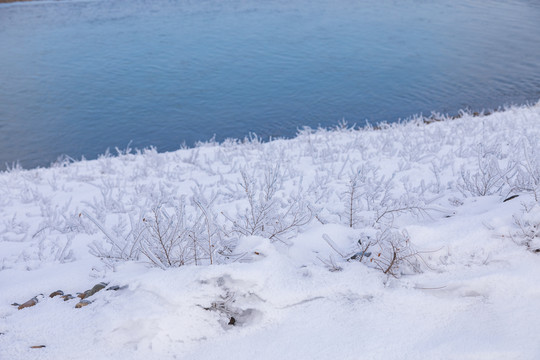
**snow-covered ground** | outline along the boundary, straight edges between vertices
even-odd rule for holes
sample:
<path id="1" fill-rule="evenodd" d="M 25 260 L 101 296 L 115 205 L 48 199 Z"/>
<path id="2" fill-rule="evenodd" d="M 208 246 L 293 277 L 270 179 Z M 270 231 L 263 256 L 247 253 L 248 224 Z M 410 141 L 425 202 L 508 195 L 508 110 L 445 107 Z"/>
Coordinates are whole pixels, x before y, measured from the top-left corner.
<path id="1" fill-rule="evenodd" d="M 460 118 L 426 124 L 421 118 L 400 124 L 355 130 L 344 126 L 331 130 L 301 130 L 295 139 L 260 142 L 256 137 L 164 153 L 124 150 L 117 156 L 105 155 L 94 161 L 62 161 L 47 169 L 22 170 L 16 167 L 0 174 L 0 359 L 273 359 L 540 359 L 540 228 L 540 104 L 480 116 L 465 115 Z M 78 299 L 49 298 L 49 294 L 58 289 L 75 296 L 101 282 L 121 287 L 117 290 L 102 290 L 88 297 L 89 305 L 75 309 Z M 11 303 L 22 303 L 38 295 L 38 304 L 20 310 Z"/>

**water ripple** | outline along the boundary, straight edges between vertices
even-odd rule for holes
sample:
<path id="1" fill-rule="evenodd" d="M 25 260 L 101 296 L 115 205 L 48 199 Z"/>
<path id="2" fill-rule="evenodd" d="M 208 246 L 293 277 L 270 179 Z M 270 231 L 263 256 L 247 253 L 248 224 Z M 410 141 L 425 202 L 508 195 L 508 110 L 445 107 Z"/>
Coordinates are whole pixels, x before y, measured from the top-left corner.
<path id="1" fill-rule="evenodd" d="M 331 126 L 343 119 L 353 123 L 392 121 L 419 113 L 444 112 L 456 113 L 461 107 L 478 110 L 538 100 L 540 94 L 540 47 L 535 45 L 540 37 L 540 5 L 537 1 L 409 0 L 402 1 L 304 0 L 293 1 L 231 0 L 224 1 L 152 0 L 94 0 L 86 1 L 36 2 L 0 5 L 0 164 L 20 160 L 25 167 L 46 165 L 64 153 L 74 157 L 92 158 L 109 147 L 123 147 L 132 140 L 135 147 L 157 146 L 159 150 L 173 150 L 184 141 L 189 144 L 216 136 L 218 140 L 254 132 L 262 136 L 291 136 L 301 126 Z"/>

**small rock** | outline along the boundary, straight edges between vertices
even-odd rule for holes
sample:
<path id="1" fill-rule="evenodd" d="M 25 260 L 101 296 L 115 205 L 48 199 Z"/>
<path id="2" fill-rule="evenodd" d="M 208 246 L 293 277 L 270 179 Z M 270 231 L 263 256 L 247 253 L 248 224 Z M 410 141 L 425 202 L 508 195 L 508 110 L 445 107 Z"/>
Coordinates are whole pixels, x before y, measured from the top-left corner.
<path id="1" fill-rule="evenodd" d="M 88 290 L 82 293 L 77 293 L 77 297 L 81 298 L 79 299 L 83 299 L 88 296 L 89 296 L 90 290 Z"/>
<path id="2" fill-rule="evenodd" d="M 87 300 L 82 300 L 74 306 L 76 307 L 74 308 L 81 308 L 90 304 L 91 302 Z"/>
<path id="3" fill-rule="evenodd" d="M 49 295 L 50 298 L 54 298 L 56 296 L 60 295 L 64 295 L 63 291 L 62 290 L 58 290 L 54 292 Z"/>
<path id="4" fill-rule="evenodd" d="M 22 304 L 19 304 L 15 303 L 11 305 L 18 306 L 18 310 L 34 306 L 39 302 L 38 297 L 41 296 L 43 297 L 43 294 L 40 294 L 36 296 Z"/>
<path id="5" fill-rule="evenodd" d="M 79 298 L 84 299 L 93 295 L 104 288 L 109 284 L 101 281 L 100 283 L 95 285 L 93 288 L 77 295 Z"/>
<path id="6" fill-rule="evenodd" d="M 236 319 L 233 317 L 231 317 L 229 322 L 228 325 L 234 326 L 236 322 Z"/>
<path id="7" fill-rule="evenodd" d="M 356 253 L 352 256 L 351 256 L 349 260 L 358 260 L 363 258 L 364 257 L 369 257 L 371 256 L 371 252 L 363 251 L 361 251 Z"/>
<path id="8" fill-rule="evenodd" d="M 74 295 L 73 297 L 72 294 L 67 294 L 60 297 L 64 299 L 64 301 L 68 301 L 69 300 L 74 299 Z"/>
<path id="9" fill-rule="evenodd" d="M 118 285 L 113 285 L 106 289 L 108 291 L 115 291 L 122 290 L 128 287 L 127 286 L 127 285 L 120 286 Z"/>

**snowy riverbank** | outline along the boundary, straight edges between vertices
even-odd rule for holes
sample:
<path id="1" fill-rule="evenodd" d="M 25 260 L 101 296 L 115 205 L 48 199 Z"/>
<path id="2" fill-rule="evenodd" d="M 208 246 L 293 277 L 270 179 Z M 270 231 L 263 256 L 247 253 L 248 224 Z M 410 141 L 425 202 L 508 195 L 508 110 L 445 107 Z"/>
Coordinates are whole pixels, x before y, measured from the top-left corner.
<path id="1" fill-rule="evenodd" d="M 122 356 L 131 359 L 364 359 L 539 359 L 540 250 L 537 232 L 540 225 L 540 104 L 477 117 L 469 116 L 425 125 L 421 120 L 369 129 L 304 130 L 294 139 L 262 143 L 255 138 L 163 153 L 150 150 L 32 170 L 13 169 L 0 175 L 0 359 L 102 359 Z M 101 282 L 122 287 L 118 290 L 103 290 L 89 297 L 90 304 L 76 310 L 77 301 L 48 297 L 56 289 L 75 295 Z M 37 305 L 19 310 L 10 303 L 22 303 L 41 293 Z"/>

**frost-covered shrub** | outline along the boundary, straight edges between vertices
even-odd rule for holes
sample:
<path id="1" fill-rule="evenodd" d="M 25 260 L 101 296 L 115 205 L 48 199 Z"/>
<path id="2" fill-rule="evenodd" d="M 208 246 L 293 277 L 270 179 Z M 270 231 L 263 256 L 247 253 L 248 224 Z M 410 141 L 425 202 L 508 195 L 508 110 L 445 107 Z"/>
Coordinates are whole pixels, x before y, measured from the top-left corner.
<path id="1" fill-rule="evenodd" d="M 191 264 L 199 265 L 205 263 L 213 265 L 217 246 L 220 242 L 220 229 L 214 225 L 214 218 L 198 203 L 201 211 L 191 216 L 187 214 L 185 205 L 174 208 L 172 215 L 162 206 L 153 208 L 147 216 L 142 219 L 144 226 L 140 236 L 140 251 L 155 265 L 163 268 L 181 266 Z"/>
<path id="2" fill-rule="evenodd" d="M 391 276 L 398 277 L 404 273 L 421 272 L 420 262 L 421 258 L 420 254 L 412 245 L 408 233 L 405 231 L 400 232 L 389 228 L 384 228 L 386 229 L 373 232 L 373 230 L 367 229 L 372 235 L 362 235 L 352 250 L 348 252 L 342 251 L 330 238 L 327 234 L 323 234 L 323 238 L 334 251 L 345 261 L 357 261 Z M 320 259 L 331 271 L 339 271 L 341 268 L 331 255 L 327 260 Z"/>
<path id="3" fill-rule="evenodd" d="M 73 237 L 73 235 L 67 235 L 64 240 L 60 237 L 43 236 L 39 239 L 37 256 L 40 261 L 54 261 L 62 263 L 70 262 L 75 260 L 73 252 L 71 248 Z"/>
<path id="4" fill-rule="evenodd" d="M 522 149 L 519 153 L 520 160 L 517 166 L 517 172 L 511 183 L 514 191 L 531 193 L 535 196 L 535 201 L 540 202 L 540 142 L 536 137 L 532 139 L 528 138 L 524 139 Z"/>
<path id="5" fill-rule="evenodd" d="M 399 232 L 388 228 L 384 230 L 377 232 L 375 240 L 370 246 L 365 248 L 364 254 L 370 250 L 373 252 L 369 260 L 373 267 L 381 271 L 386 274 L 396 277 L 404 273 L 416 272 L 420 272 L 420 255 L 414 248 L 411 243 L 408 233 L 405 231 Z M 365 256 L 362 258 L 368 260 Z"/>
<path id="6" fill-rule="evenodd" d="M 261 181 L 243 171 L 241 173 L 241 179 L 240 188 L 247 198 L 247 207 L 238 211 L 237 217 L 233 218 L 224 214 L 232 224 L 231 232 L 246 236 L 255 235 L 265 237 L 273 241 L 286 241 L 288 235 L 311 221 L 313 215 L 309 207 L 300 194 L 292 194 L 286 198 L 277 195 L 280 188 L 281 175 L 279 166 L 267 168 Z"/>
<path id="7" fill-rule="evenodd" d="M 512 168 L 501 169 L 498 160 L 494 158 L 479 158 L 476 169 L 474 171 L 462 169 L 460 174 L 461 176 L 458 182 L 458 189 L 466 196 L 486 196 L 500 194 L 507 183 L 508 174 L 512 171 Z"/>
<path id="8" fill-rule="evenodd" d="M 197 260 L 197 245 L 195 236 L 193 234 L 192 225 L 187 225 L 185 212 L 180 209 L 174 209 L 174 213 L 171 215 L 163 208 L 159 206 L 153 208 L 142 220 L 144 225 L 140 235 L 140 248 L 142 253 L 155 265 L 163 268 L 168 267 L 175 267 L 185 265 Z M 194 241 L 190 240 L 194 237 Z"/>
<path id="9" fill-rule="evenodd" d="M 429 209 L 427 206 L 424 194 L 428 191 L 424 182 L 419 182 L 418 186 L 412 185 L 408 177 L 396 178 L 395 173 L 391 176 L 381 175 L 381 170 L 378 166 L 371 164 L 364 164 L 357 170 L 352 172 L 345 186 L 345 190 L 341 195 L 341 200 L 343 204 L 343 210 L 338 214 L 341 222 L 352 228 L 361 228 L 367 226 L 378 228 L 392 227 L 396 219 L 401 215 L 409 214 L 418 217 L 427 215 Z"/>
<path id="10" fill-rule="evenodd" d="M 101 241 L 94 241 L 90 246 L 90 253 L 95 256 L 107 262 L 113 262 L 121 260 L 138 260 L 140 253 L 140 235 L 143 229 L 142 217 L 136 216 L 132 213 L 120 214 L 118 217 L 118 223 L 112 228 L 112 232 L 84 210 L 81 214 L 96 225 L 105 237 L 105 244 Z M 129 220 L 129 226 L 127 223 Z"/>
<path id="11" fill-rule="evenodd" d="M 351 228 L 361 224 L 363 219 L 359 216 L 361 212 L 369 212 L 377 210 L 386 205 L 390 202 L 391 197 L 390 193 L 393 187 L 393 178 L 389 178 L 379 175 L 379 168 L 362 166 L 351 174 L 345 191 L 342 195 L 342 200 L 345 205 L 345 211 L 341 217 L 346 219 L 346 224 Z"/>
<path id="12" fill-rule="evenodd" d="M 510 232 L 510 238 L 519 245 L 523 245 L 530 251 L 536 253 L 540 253 L 540 204 L 536 203 L 529 207 L 525 206 L 522 212 L 513 216 L 515 228 Z"/>
<path id="13" fill-rule="evenodd" d="M 110 232 L 87 214 L 84 214 L 97 225 L 105 236 L 107 247 L 100 242 L 94 242 L 91 247 L 91 252 L 96 256 L 109 261 L 124 260 L 136 260 L 145 259 L 153 265 L 162 268 L 175 267 L 192 264 L 196 265 L 217 263 L 226 253 L 221 237 L 221 228 L 215 225 L 216 216 L 205 206 L 201 202 L 194 200 L 194 206 L 188 207 L 183 201 L 177 206 L 167 208 L 162 204 L 152 207 L 150 211 L 143 212 L 136 216 L 132 214 L 125 214 Z M 126 216 L 129 220 L 129 226 L 125 220 Z"/>

